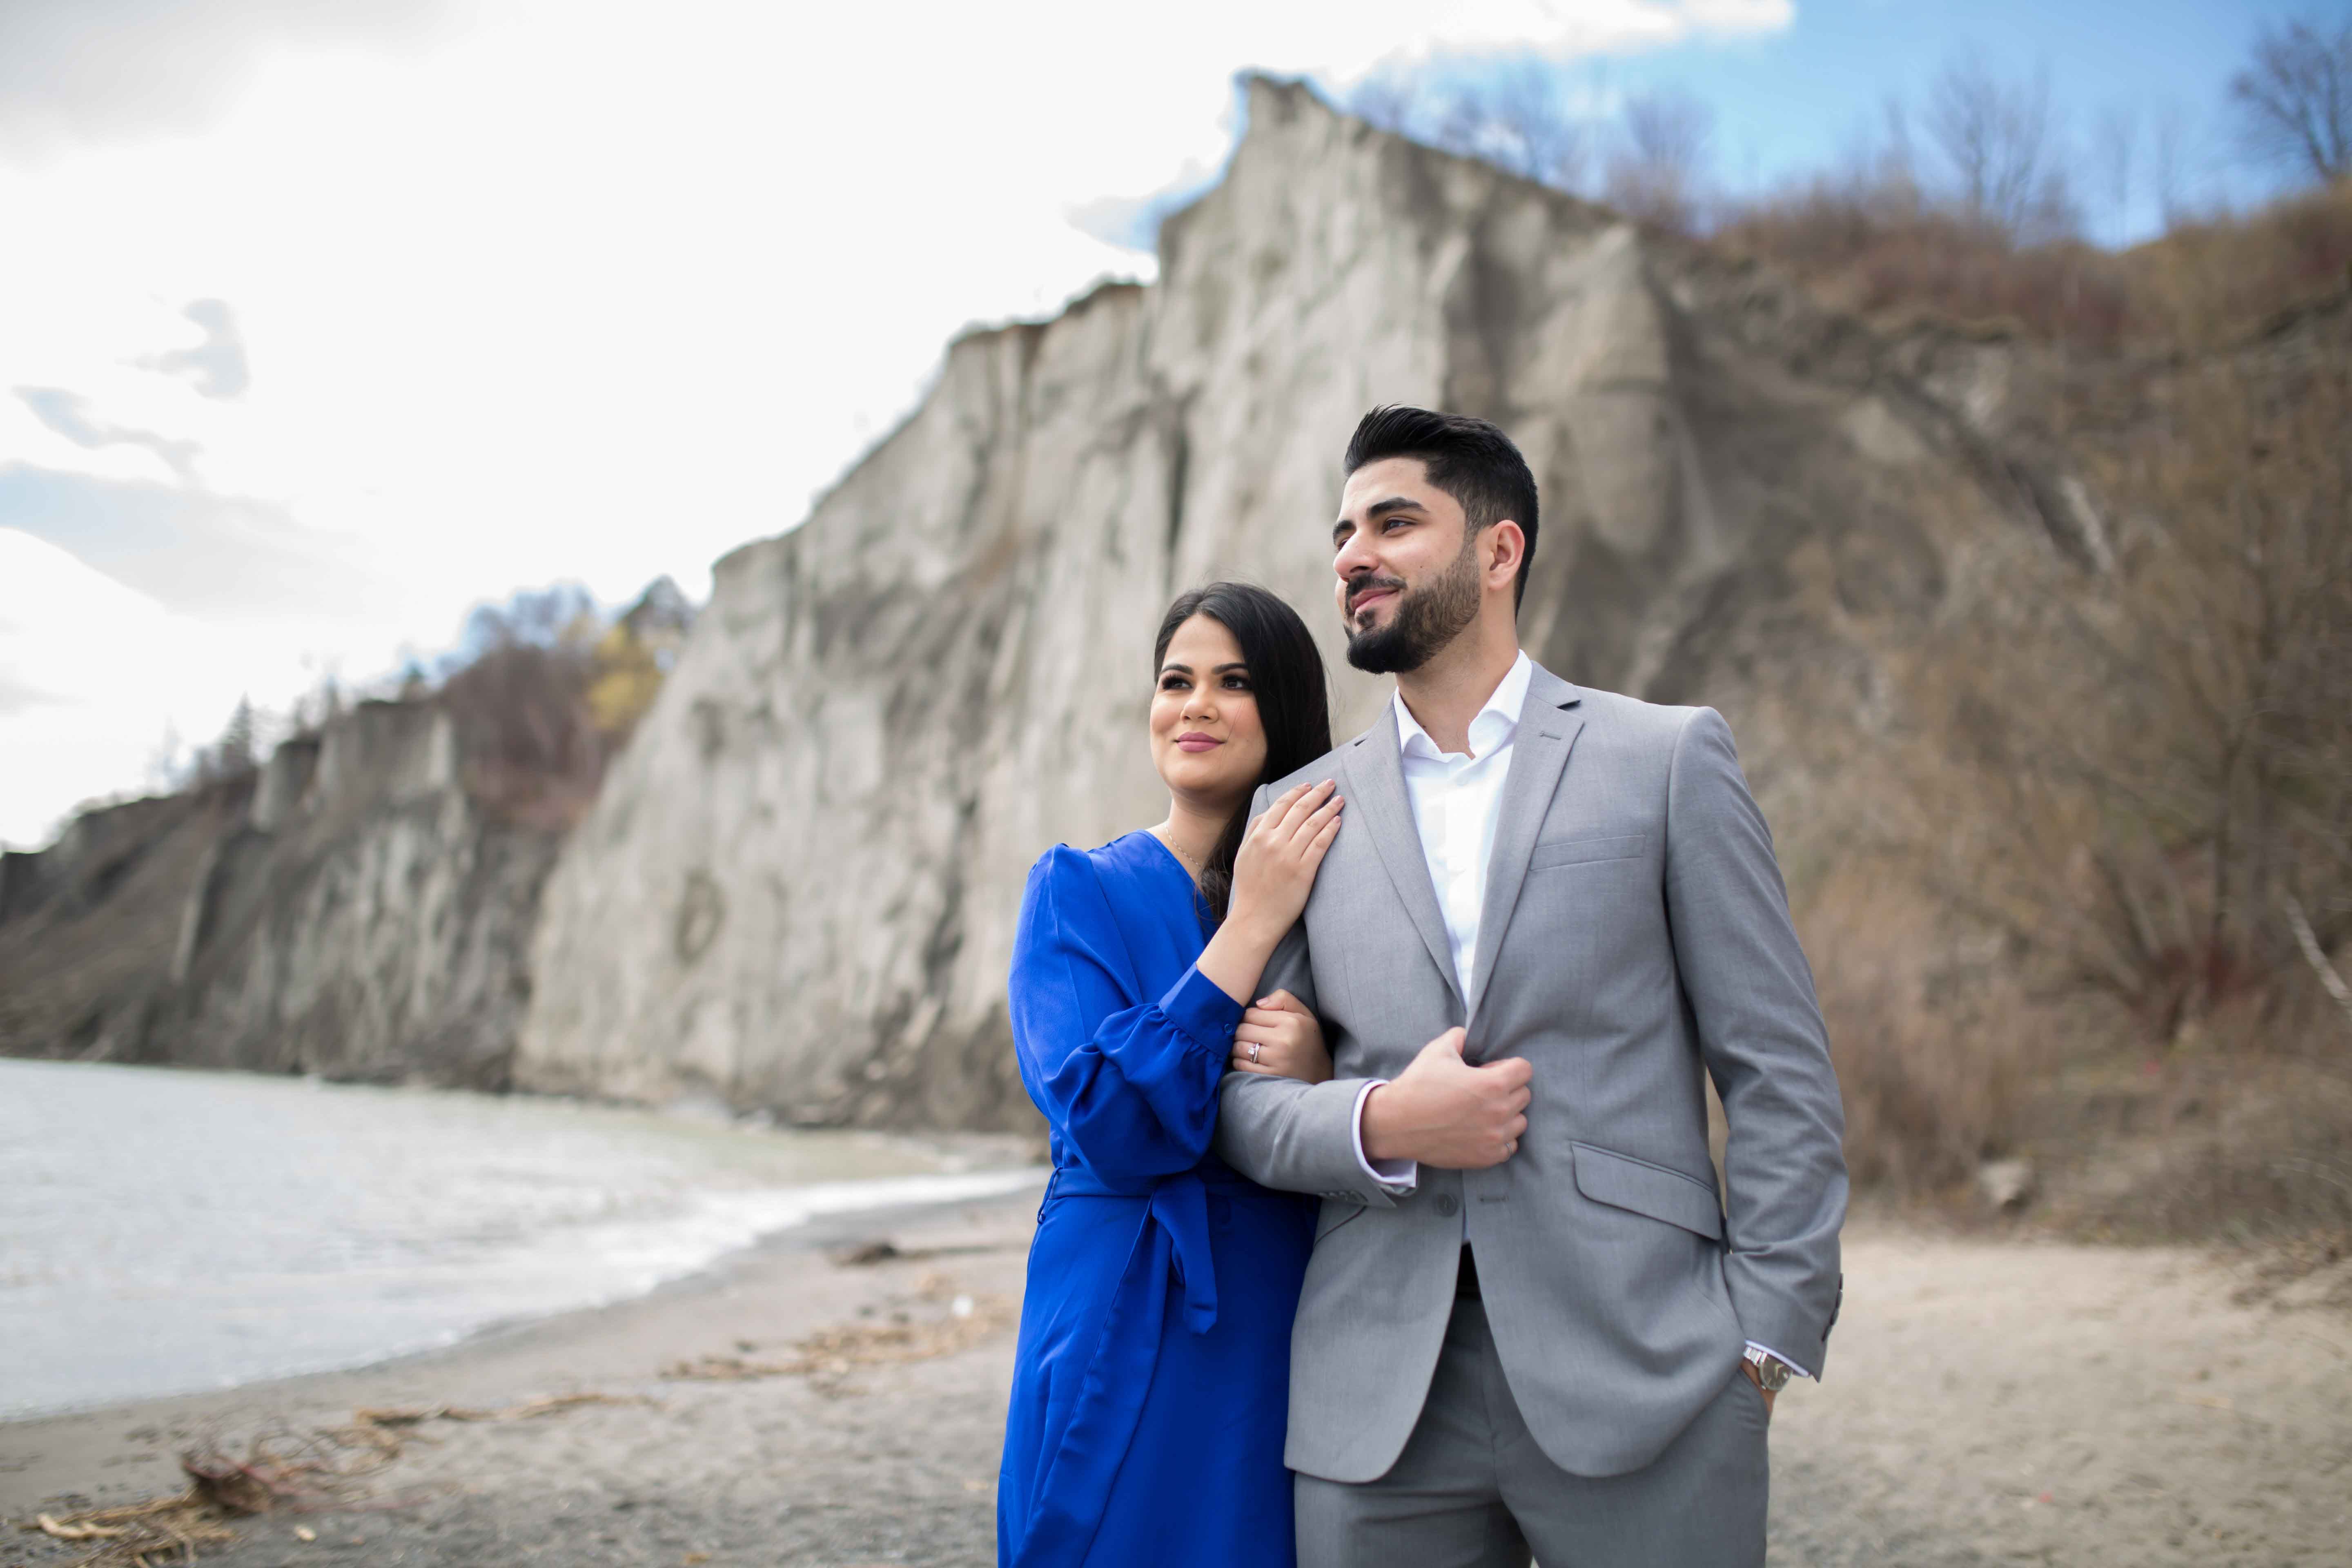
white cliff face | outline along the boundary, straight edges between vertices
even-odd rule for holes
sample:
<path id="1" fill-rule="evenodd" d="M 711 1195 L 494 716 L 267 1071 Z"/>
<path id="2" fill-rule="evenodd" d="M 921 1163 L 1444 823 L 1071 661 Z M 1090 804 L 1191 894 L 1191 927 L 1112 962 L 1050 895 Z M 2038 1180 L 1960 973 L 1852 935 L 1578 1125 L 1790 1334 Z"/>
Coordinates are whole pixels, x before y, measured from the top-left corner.
<path id="1" fill-rule="evenodd" d="M 1944 604 L 1952 563 L 1969 537 L 2021 521 L 1958 423 L 1885 350 L 1760 278 L 1688 246 L 1656 247 L 1611 214 L 1333 115 L 1300 87 L 1255 83 L 1248 133 L 1223 184 L 1165 227 L 1159 284 L 1101 287 L 1053 321 L 971 335 L 950 348 L 936 390 L 791 533 L 733 552 L 675 673 L 548 883 L 515 1075 L 519 1086 L 650 1099 L 704 1090 L 802 1120 L 1017 1126 L 1030 1115 L 1010 1055 L 1003 992 L 1024 871 L 1054 842 L 1091 846 L 1163 815 L 1144 742 L 1153 630 L 1173 593 L 1221 574 L 1265 583 L 1301 607 L 1332 666 L 1339 736 L 1368 723 L 1386 687 L 1345 668 L 1330 588 L 1328 533 L 1346 437 L 1371 405 L 1413 402 L 1496 418 L 1522 444 L 1542 488 L 1542 529 L 1521 631 L 1532 654 L 1571 680 L 1725 710 L 1787 845 L 1802 841 L 1822 738 L 1881 723 L 1885 658 Z"/>
<path id="2" fill-rule="evenodd" d="M 254 773 L 83 816 L 50 850 L 0 858 L 0 1053 L 91 1060 L 149 1061 L 503 1089 L 529 989 L 527 949 L 561 832 L 499 820 L 465 787 L 455 726 L 440 702 L 365 702 L 313 734 L 287 742 Z"/>
<path id="3" fill-rule="evenodd" d="M 149 1032 L 154 1046 L 178 1063 L 503 1089 L 529 986 L 525 954 L 559 835 L 497 821 L 463 787 L 455 724 L 439 704 L 367 703 L 327 727 L 318 742 L 280 746 L 256 778 L 246 824 L 215 839 L 194 879 L 184 907 L 170 980 L 152 1012 Z"/>

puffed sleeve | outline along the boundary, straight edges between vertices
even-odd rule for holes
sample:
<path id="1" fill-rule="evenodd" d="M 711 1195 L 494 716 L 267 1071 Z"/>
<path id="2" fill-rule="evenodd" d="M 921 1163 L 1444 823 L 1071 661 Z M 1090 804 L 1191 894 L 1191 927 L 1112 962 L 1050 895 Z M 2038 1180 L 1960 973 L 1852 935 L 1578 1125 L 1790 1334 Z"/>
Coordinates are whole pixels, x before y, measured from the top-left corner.
<path id="1" fill-rule="evenodd" d="M 1191 1169 L 1206 1152 L 1215 1128 L 1219 1085 L 1244 1007 L 1192 966 L 1162 996 L 1137 997 L 1132 964 L 1093 867 L 1083 853 L 1059 846 L 1040 859 L 1030 873 L 1017 930 L 1009 989 L 1012 1025 L 1024 1082 L 1050 1123 L 1097 1176 L 1108 1182 L 1148 1185 L 1151 1179 Z"/>

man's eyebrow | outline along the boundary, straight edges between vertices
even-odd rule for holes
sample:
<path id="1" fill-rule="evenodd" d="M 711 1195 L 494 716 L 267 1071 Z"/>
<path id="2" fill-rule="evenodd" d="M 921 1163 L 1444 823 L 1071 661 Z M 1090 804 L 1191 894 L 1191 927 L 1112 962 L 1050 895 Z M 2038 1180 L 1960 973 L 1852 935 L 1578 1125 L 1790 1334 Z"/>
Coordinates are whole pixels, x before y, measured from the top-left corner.
<path id="1" fill-rule="evenodd" d="M 1391 514 L 1402 511 L 1425 511 L 1426 508 L 1421 503 L 1406 497 L 1390 497 L 1372 504 L 1365 509 L 1365 521 L 1371 521 Z M 1332 534 L 1336 538 L 1354 525 L 1349 519 L 1343 517 L 1335 522 Z"/>

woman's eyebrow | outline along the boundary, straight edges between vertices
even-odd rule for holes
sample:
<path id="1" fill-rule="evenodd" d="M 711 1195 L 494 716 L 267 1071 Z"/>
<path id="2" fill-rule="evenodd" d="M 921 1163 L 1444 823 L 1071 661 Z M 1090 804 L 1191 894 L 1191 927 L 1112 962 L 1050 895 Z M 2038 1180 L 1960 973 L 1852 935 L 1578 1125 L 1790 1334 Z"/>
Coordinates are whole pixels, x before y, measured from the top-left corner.
<path id="1" fill-rule="evenodd" d="M 1246 662 L 1231 662 L 1214 667 L 1213 673 L 1223 673 L 1231 671 L 1241 671 L 1245 673 L 1247 669 Z"/>

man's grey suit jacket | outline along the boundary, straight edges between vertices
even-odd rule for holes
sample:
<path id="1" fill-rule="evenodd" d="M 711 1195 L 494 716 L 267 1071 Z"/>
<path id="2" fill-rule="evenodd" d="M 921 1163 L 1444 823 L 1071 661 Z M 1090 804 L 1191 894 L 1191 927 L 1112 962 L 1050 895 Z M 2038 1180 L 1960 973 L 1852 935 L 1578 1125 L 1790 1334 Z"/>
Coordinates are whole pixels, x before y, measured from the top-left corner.
<path id="1" fill-rule="evenodd" d="M 1842 1110 L 1817 1003 L 1765 823 L 1744 782 L 1727 724 L 1712 710 L 1657 706 L 1572 685 L 1536 668 L 1500 803 L 1469 997 L 1462 996 L 1404 785 L 1393 714 L 1308 767 L 1260 791 L 1252 814 L 1294 783 L 1336 777 L 1348 805 L 1301 921 L 1277 951 L 1259 990 L 1289 989 L 1320 1016 L 1337 1075 L 1323 1085 L 1243 1073 L 1223 1079 L 1216 1152 L 1260 1184 L 1324 1198 L 1293 1338 L 1287 1466 L 1332 1481 L 1368 1482 L 1393 1466 L 1418 1419 L 1454 1303 L 1460 1246 L 1470 1243 L 1506 1378 L 1530 1429 L 1554 1464 L 1581 1477 L 1622 1474 L 1647 1466 L 1724 1385 L 1751 1339 L 1819 1374 L 1840 1298 L 1839 1238 L 1847 1196 Z M 1534 1068 L 1528 1130 L 1512 1159 L 1482 1172 L 1422 1168 L 1417 1191 L 1393 1198 L 1357 1163 L 1352 1107 L 1365 1079 L 1396 1077 L 1429 1040 L 1466 1020 L 1470 1062 L 1524 1057 Z M 1726 1215 L 1709 1157 L 1702 1072 L 1712 1076 L 1728 1117 Z"/>

